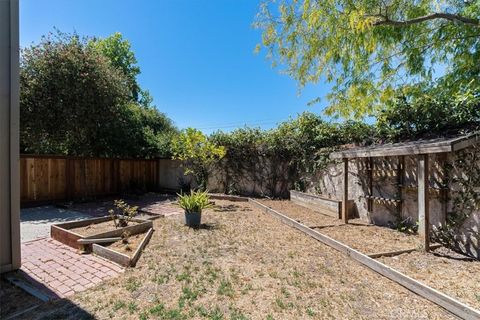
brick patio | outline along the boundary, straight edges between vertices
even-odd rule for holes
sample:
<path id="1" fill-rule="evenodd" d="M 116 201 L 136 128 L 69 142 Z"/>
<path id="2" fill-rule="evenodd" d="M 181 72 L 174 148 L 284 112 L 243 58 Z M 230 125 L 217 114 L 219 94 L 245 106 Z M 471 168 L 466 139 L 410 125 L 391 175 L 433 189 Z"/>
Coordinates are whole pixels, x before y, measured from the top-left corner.
<path id="1" fill-rule="evenodd" d="M 78 254 L 76 250 L 50 238 L 43 238 L 23 243 L 22 244 L 22 265 L 21 270 L 33 281 L 38 283 L 36 285 L 39 289 L 53 298 L 63 298 L 85 290 L 96 285 L 105 280 L 115 277 L 125 270 L 116 264 L 91 254 Z"/>

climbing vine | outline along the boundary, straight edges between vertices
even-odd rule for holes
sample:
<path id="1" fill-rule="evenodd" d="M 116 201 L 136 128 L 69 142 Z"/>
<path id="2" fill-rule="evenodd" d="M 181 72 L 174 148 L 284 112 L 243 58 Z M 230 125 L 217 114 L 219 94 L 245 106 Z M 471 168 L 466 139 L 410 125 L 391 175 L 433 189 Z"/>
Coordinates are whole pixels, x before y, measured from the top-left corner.
<path id="1" fill-rule="evenodd" d="M 434 237 L 440 242 L 449 246 L 454 246 L 456 242 L 456 235 L 460 234 L 461 229 L 474 212 L 480 210 L 480 146 L 476 145 L 472 147 L 459 152 L 454 160 L 445 164 L 445 176 L 444 187 L 449 186 L 451 190 L 452 207 L 447 215 L 445 224 L 433 229 Z M 476 238 L 480 238 L 480 234 L 478 231 L 468 230 L 476 234 Z"/>
<path id="2" fill-rule="evenodd" d="M 262 130 L 255 128 L 242 128 L 229 133 L 217 132 L 210 137 L 214 143 L 226 147 L 226 156 L 218 165 L 223 173 L 223 192 L 237 194 L 253 194 L 272 197 L 287 197 L 289 189 L 305 190 L 311 183 L 311 178 L 314 174 L 326 168 L 332 161 L 329 157 L 330 153 L 336 149 L 338 145 L 349 143 L 364 143 L 373 137 L 374 127 L 360 122 L 348 121 L 340 124 L 326 122 L 318 115 L 306 112 L 294 119 L 281 123 L 277 128 L 269 130 Z"/>

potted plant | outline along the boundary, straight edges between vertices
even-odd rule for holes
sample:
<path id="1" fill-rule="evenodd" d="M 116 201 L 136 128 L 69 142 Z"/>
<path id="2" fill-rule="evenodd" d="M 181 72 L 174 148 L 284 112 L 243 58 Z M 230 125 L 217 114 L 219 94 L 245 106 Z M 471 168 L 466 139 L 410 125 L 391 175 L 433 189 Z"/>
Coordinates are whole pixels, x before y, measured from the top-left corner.
<path id="1" fill-rule="evenodd" d="M 207 192 L 195 191 L 191 190 L 190 194 L 178 194 L 179 198 L 178 202 L 180 207 L 185 210 L 185 225 L 192 227 L 199 227 L 201 222 L 201 214 L 203 209 L 211 207 L 210 199 Z"/>

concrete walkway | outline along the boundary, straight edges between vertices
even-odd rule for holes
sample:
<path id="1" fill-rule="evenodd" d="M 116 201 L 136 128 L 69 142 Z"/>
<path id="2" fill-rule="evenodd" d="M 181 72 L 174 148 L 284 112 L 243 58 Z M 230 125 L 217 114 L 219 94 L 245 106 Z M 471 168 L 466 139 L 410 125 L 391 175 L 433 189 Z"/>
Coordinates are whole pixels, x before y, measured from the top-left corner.
<path id="1" fill-rule="evenodd" d="M 50 237 L 50 226 L 53 224 L 65 222 L 81 220 L 91 218 L 92 216 L 88 214 L 76 211 L 63 209 L 52 206 L 44 206 L 40 207 L 21 209 L 21 241 L 24 242 L 46 237 Z"/>

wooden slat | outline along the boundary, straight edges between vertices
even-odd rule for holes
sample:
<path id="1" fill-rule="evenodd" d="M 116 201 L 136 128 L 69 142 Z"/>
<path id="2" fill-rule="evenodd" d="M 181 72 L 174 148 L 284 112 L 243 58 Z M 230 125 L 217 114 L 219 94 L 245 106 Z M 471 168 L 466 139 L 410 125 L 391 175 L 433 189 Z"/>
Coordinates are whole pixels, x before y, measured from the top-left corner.
<path id="1" fill-rule="evenodd" d="M 479 142 L 480 138 L 480 132 L 476 132 L 471 134 L 448 139 L 436 139 L 429 141 L 417 141 L 393 144 L 380 145 L 341 151 L 331 153 L 329 158 L 336 159 L 349 158 L 372 157 L 412 155 L 436 153 L 453 152 L 469 147 Z"/>
<path id="2" fill-rule="evenodd" d="M 430 241 L 429 234 L 430 227 L 429 216 L 429 159 L 427 154 L 419 155 L 417 159 L 418 199 L 418 211 L 419 227 L 418 232 L 422 240 L 423 247 L 425 251 L 429 250 Z"/>
<path id="3" fill-rule="evenodd" d="M 480 311 L 477 310 L 443 293 L 409 277 L 382 263 L 373 259 L 368 256 L 353 249 L 344 244 L 314 230 L 294 220 L 283 214 L 264 205 L 253 199 L 250 199 L 250 202 L 266 212 L 277 218 L 284 223 L 301 231 L 319 241 L 333 248 L 391 280 L 392 280 L 415 293 L 444 308 L 453 314 L 464 319 L 480 319 Z"/>
<path id="4" fill-rule="evenodd" d="M 348 201 L 348 163 L 349 165 L 348 159 L 344 159 L 343 172 L 343 190 L 342 211 L 342 218 L 344 223 L 348 223 L 349 214 Z"/>
<path id="5" fill-rule="evenodd" d="M 54 201 L 76 200 L 99 196 L 116 194 L 129 188 L 131 181 L 135 180 L 140 186 L 144 186 L 148 192 L 158 190 L 158 160 L 132 159 L 85 158 L 77 157 L 51 156 L 53 157 L 41 156 L 23 155 L 20 159 L 20 181 L 21 201 L 22 205 L 45 204 Z"/>

